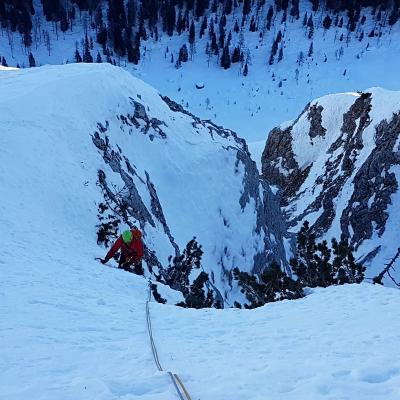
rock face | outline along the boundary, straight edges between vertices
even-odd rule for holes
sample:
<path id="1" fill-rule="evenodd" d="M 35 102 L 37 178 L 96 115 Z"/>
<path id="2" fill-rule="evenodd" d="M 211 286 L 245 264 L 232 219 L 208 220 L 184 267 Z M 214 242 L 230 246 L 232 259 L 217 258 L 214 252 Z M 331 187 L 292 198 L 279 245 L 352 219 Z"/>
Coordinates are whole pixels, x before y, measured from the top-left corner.
<path id="1" fill-rule="evenodd" d="M 278 186 L 281 194 L 281 203 L 291 231 L 296 232 L 305 220 L 309 221 L 318 235 L 329 240 L 342 234 L 350 238 L 359 258 L 371 263 L 370 274 L 381 269 L 385 260 L 395 254 L 398 247 L 398 235 L 400 224 L 396 214 L 400 206 L 399 187 L 400 165 L 400 93 L 375 88 L 362 93 L 337 94 L 323 97 L 309 104 L 295 121 L 286 126 L 278 127 L 271 131 L 262 157 L 262 175 L 267 184 Z"/>

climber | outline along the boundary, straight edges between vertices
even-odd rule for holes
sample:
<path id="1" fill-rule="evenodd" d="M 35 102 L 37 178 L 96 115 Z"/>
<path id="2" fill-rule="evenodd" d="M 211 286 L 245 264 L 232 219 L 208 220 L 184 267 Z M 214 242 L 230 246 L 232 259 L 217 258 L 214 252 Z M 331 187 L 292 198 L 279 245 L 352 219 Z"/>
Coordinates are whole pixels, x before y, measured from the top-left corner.
<path id="1" fill-rule="evenodd" d="M 121 252 L 118 267 L 130 272 L 133 272 L 139 275 L 143 275 L 144 273 L 141 261 L 144 253 L 142 238 L 142 234 L 139 229 L 133 228 L 133 229 L 124 231 L 120 237 L 116 241 L 111 248 L 104 259 L 100 260 L 103 265 L 110 260 L 119 249 Z"/>

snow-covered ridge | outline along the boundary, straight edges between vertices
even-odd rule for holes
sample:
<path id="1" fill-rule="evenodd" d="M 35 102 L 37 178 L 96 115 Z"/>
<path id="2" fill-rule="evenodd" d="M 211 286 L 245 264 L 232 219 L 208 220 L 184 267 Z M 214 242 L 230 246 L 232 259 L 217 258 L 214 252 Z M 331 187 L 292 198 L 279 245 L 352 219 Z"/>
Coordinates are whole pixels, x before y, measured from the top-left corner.
<path id="1" fill-rule="evenodd" d="M 397 214 L 400 207 L 399 186 L 399 176 L 400 152 L 399 146 L 400 126 L 400 93 L 379 88 L 373 88 L 361 93 L 349 93 L 329 95 L 311 102 L 294 122 L 287 127 L 271 130 L 263 155 L 262 168 L 264 177 L 269 184 L 278 185 L 282 190 L 282 204 L 285 208 L 291 228 L 296 231 L 304 220 L 308 220 L 320 236 L 326 238 L 339 237 L 342 233 L 351 238 L 360 259 L 373 260 L 375 271 L 382 269 L 384 262 L 395 254 L 398 247 L 397 233 L 400 227 Z"/>
<path id="2" fill-rule="evenodd" d="M 0 103 L 0 144 L 2 149 L 0 175 L 4 195 L 0 203 L 2 214 L 1 234 L 6 248 L 18 242 L 23 253 L 34 246 L 41 255 L 55 237 L 59 245 L 54 253 L 67 253 L 88 241 L 94 244 L 88 258 L 103 255 L 104 249 L 96 248 L 97 207 L 106 192 L 114 206 L 122 198 L 127 206 L 126 215 L 130 223 L 139 225 L 144 232 L 147 251 L 146 261 L 150 267 L 168 266 L 168 257 L 177 255 L 195 235 L 204 249 L 203 266 L 223 293 L 229 290 L 229 272 L 237 266 L 246 271 L 263 269 L 273 257 L 283 260 L 282 228 L 279 224 L 280 211 L 268 186 L 260 183 L 257 167 L 250 157 L 245 142 L 233 133 L 209 122 L 200 120 L 125 71 L 107 64 L 95 65 L 50 66 L 29 70 L 2 71 L 0 77 L 1 96 Z"/>

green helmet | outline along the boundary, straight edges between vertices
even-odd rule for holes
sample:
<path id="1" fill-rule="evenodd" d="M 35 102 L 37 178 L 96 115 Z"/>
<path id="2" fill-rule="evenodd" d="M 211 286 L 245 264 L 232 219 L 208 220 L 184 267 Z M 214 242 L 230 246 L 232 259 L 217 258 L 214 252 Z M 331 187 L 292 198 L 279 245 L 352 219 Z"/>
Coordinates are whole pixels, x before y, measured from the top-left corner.
<path id="1" fill-rule="evenodd" d="M 127 230 L 122 233 L 122 237 L 123 241 L 127 244 L 131 243 L 133 236 L 132 232 L 130 231 L 132 230 Z"/>

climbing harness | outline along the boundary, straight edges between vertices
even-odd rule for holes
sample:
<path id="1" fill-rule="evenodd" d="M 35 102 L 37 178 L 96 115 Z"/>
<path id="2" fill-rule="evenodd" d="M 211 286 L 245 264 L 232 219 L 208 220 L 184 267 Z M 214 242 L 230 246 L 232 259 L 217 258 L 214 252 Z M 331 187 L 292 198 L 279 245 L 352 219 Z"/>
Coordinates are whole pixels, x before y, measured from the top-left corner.
<path id="1" fill-rule="evenodd" d="M 146 319 L 149 338 L 153 356 L 156 365 L 159 371 L 165 372 L 164 371 L 159 360 L 157 349 L 154 341 L 152 329 L 151 319 L 150 312 L 151 290 L 151 281 L 149 280 L 148 298 L 146 302 Z M 179 376 L 168 371 L 168 374 L 172 382 L 180 400 L 191 400 L 189 393 L 183 383 Z"/>

